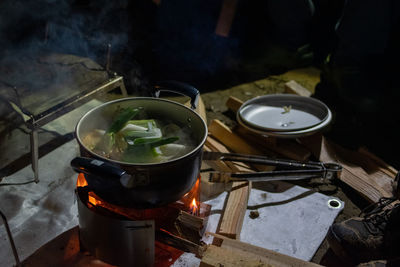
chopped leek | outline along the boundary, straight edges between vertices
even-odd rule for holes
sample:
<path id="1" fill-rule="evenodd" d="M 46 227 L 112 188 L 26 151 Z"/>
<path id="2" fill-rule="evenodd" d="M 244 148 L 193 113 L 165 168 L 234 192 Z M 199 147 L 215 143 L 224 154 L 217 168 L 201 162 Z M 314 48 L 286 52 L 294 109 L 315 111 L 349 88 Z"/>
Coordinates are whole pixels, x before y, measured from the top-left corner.
<path id="1" fill-rule="evenodd" d="M 171 137 L 167 138 L 136 138 L 133 142 L 133 144 L 129 144 L 123 155 L 123 160 L 131 162 L 142 163 L 146 163 L 159 162 L 158 157 L 161 153 L 161 151 L 158 147 L 175 142 L 180 138 L 177 137 Z"/>
<path id="2" fill-rule="evenodd" d="M 140 110 L 140 108 L 133 108 L 129 107 L 127 108 L 122 110 L 120 114 L 116 117 L 109 128 L 108 127 L 107 133 L 115 133 L 119 131 L 126 125 L 128 121 L 138 114 Z"/>

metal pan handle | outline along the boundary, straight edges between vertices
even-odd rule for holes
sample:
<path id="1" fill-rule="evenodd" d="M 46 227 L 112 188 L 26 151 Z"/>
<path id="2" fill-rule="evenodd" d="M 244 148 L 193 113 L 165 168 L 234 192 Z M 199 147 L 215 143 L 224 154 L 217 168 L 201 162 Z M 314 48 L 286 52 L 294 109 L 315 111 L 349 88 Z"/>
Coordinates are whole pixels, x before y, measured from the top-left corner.
<path id="1" fill-rule="evenodd" d="M 191 107 L 192 109 L 196 109 L 198 105 L 200 95 L 199 90 L 194 87 L 193 86 L 186 83 L 170 80 L 166 81 L 161 81 L 157 82 L 154 86 L 154 91 L 152 92 L 153 96 L 158 98 L 160 94 L 161 91 L 166 91 L 175 93 L 190 97 L 191 99 Z"/>

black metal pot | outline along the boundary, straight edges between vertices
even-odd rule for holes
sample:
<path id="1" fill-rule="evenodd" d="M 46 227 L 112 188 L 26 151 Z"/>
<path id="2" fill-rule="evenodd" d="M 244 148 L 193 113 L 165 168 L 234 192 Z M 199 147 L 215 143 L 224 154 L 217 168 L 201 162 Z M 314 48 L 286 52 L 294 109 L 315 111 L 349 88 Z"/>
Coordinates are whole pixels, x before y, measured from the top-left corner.
<path id="1" fill-rule="evenodd" d="M 83 161 L 77 157 L 71 164 L 77 172 L 85 170 L 87 183 L 95 193 L 108 202 L 125 207 L 142 208 L 152 208 L 162 206 L 178 200 L 193 187 L 198 177 L 201 165 L 202 148 L 207 137 L 207 124 L 194 110 L 197 104 L 199 95 L 198 90 L 187 84 L 176 82 L 164 82 L 157 85 L 154 93 L 155 97 L 137 97 L 125 98 L 105 103 L 87 112 L 79 121 L 76 127 L 76 137 L 80 147 L 81 156 L 98 160 L 89 162 L 90 167 L 81 165 Z M 191 129 L 191 136 L 196 144 L 195 148 L 181 157 L 165 162 L 136 164 L 113 160 L 104 157 L 91 151 L 82 141 L 83 137 L 94 129 L 105 129 L 104 125 L 111 125 L 111 116 L 118 108 L 129 107 L 143 107 L 152 119 L 168 119 L 179 125 L 185 125 Z M 176 102 L 158 98 L 160 91 L 171 91 L 191 97 L 192 109 Z M 127 175 L 133 180 L 133 187 L 127 188 L 121 184 L 121 178 Z M 110 164 L 115 170 L 109 170 Z"/>

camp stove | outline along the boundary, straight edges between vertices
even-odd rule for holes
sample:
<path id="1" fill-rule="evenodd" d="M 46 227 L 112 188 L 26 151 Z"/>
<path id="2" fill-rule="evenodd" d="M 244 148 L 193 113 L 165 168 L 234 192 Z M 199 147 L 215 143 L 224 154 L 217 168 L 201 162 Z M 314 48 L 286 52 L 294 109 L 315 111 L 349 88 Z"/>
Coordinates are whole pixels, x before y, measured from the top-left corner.
<path id="1" fill-rule="evenodd" d="M 200 256 L 204 245 L 201 239 L 206 227 L 211 206 L 199 202 L 200 194 L 200 177 L 193 188 L 178 201 L 163 207 L 147 209 L 139 209 L 122 207 L 106 202 L 96 195 L 89 187 L 85 179 L 85 174 L 81 173 L 78 176 L 76 191 L 79 220 L 79 241 L 81 251 L 86 251 L 96 258 L 109 264 L 121 266 L 160 266 L 160 261 L 166 260 L 169 264 L 162 263 L 162 267 L 173 263 L 184 252 L 190 252 Z"/>

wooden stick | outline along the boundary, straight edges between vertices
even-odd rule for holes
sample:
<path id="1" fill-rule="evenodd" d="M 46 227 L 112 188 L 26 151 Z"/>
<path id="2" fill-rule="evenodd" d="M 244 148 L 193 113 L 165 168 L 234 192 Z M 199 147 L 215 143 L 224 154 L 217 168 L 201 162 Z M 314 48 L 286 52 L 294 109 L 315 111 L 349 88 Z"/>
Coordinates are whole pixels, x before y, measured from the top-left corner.
<path id="1" fill-rule="evenodd" d="M 187 252 L 193 253 L 198 256 L 202 255 L 205 249 L 205 246 L 199 245 L 190 241 L 175 235 L 169 232 L 161 230 L 156 230 L 155 233 L 155 239 L 160 242 L 181 250 Z"/>
<path id="2" fill-rule="evenodd" d="M 264 156 L 265 154 L 264 152 L 252 146 L 243 139 L 231 131 L 229 127 L 228 127 L 219 120 L 213 120 L 209 126 L 209 130 L 210 134 L 229 149 L 234 152 L 243 154 L 260 155 Z M 274 166 L 260 165 L 252 164 L 251 166 L 255 167 L 258 170 L 265 171 L 274 169 Z"/>
<path id="3" fill-rule="evenodd" d="M 183 237 L 188 240 L 199 245 L 205 228 L 204 218 L 202 218 L 193 215 L 181 210 L 178 216 L 175 221 L 174 225 L 178 232 L 180 237 Z"/>
<path id="4" fill-rule="evenodd" d="M 285 83 L 285 92 L 287 93 L 294 94 L 302 96 L 310 97 L 311 96 L 311 92 L 307 89 L 302 86 L 295 81 L 294 80 L 288 81 L 290 82 Z"/>
<path id="5" fill-rule="evenodd" d="M 220 169 L 219 171 L 226 172 L 252 172 L 255 170 L 252 170 L 250 166 L 244 163 L 227 161 L 223 161 L 219 160 L 218 162 L 220 162 L 224 164 L 229 168 L 225 170 Z M 206 147 L 210 148 L 211 151 L 227 153 L 231 152 L 225 147 L 225 146 L 210 136 L 209 135 L 206 141 Z M 212 161 L 207 161 L 205 162 L 209 163 Z"/>
<path id="6" fill-rule="evenodd" d="M 239 238 L 244 218 L 251 189 L 251 183 L 247 182 L 232 182 L 232 188 L 228 194 L 226 202 L 222 216 L 220 220 L 220 225 L 218 231 L 221 234 L 233 238 Z M 227 153 L 230 152 L 227 147 L 220 143 L 216 140 L 211 137 L 208 137 L 206 142 L 207 146 L 211 148 L 212 151 Z M 229 161 L 225 162 L 232 172 L 237 172 L 242 171 L 247 172 L 252 169 L 250 167 L 244 164 L 243 166 L 234 164 Z"/>
<path id="7" fill-rule="evenodd" d="M 230 239 L 217 234 L 209 233 L 209 234 L 222 240 L 222 245 L 219 247 L 212 245 L 207 246 L 206 250 L 204 251 L 200 265 L 202 267 L 211 267 L 230 266 L 234 267 L 267 266 L 277 266 L 290 267 L 294 266 L 301 267 L 314 267 L 321 266 L 315 263 L 309 262 L 260 247 L 256 246 L 236 240 Z"/>
<path id="8" fill-rule="evenodd" d="M 363 168 L 356 164 L 351 162 L 345 155 L 351 153 L 351 152 L 327 140 L 323 136 L 302 138 L 302 143 L 310 148 L 314 155 L 319 158 L 320 161 L 327 162 L 335 162 L 344 166 L 340 176 L 340 180 L 347 184 L 359 193 L 370 202 L 375 203 L 382 197 L 392 197 L 393 193 L 391 189 L 391 183 L 393 179 L 384 174 L 380 174 L 379 183 L 377 181 L 377 177 L 374 177 L 368 174 Z"/>
<path id="9" fill-rule="evenodd" d="M 219 228 L 217 232 L 221 234 L 230 238 L 239 239 L 243 223 L 244 218 L 247 208 L 248 201 L 251 189 L 251 182 L 234 182 L 232 186 L 232 190 L 229 192 L 223 214 L 220 220 L 220 224 Z"/>
<path id="10" fill-rule="evenodd" d="M 251 146 L 243 139 L 234 133 L 233 134 L 232 130 L 220 121 L 218 120 L 213 120 L 210 125 L 208 129 L 212 136 L 216 138 L 219 141 L 226 146 L 231 150 L 237 153 L 249 154 L 256 155 L 263 155 L 264 153 L 260 150 Z"/>
<path id="11" fill-rule="evenodd" d="M 398 172 L 395 168 L 389 165 L 381 159 L 372 153 L 366 148 L 365 147 L 361 147 L 358 151 L 359 153 L 363 154 L 373 161 L 374 161 L 376 165 L 378 165 L 379 170 L 385 173 L 389 176 L 393 178 L 395 178 Z"/>
<path id="12" fill-rule="evenodd" d="M 305 161 L 309 159 L 311 155 L 310 151 L 302 145 L 293 140 L 288 140 L 284 139 L 278 140 L 277 138 L 260 135 L 256 133 L 251 132 L 240 125 L 233 130 L 239 135 L 247 140 L 255 146 L 261 147 L 265 149 L 270 152 L 270 156 L 273 152 L 277 156 L 279 156 L 299 161 Z"/>
<path id="13" fill-rule="evenodd" d="M 232 168 L 226 164 L 229 162 L 225 162 L 220 160 L 204 160 L 204 162 L 212 168 L 217 171 L 225 172 L 229 172 L 232 171 Z M 203 147 L 204 151 L 219 151 L 214 149 L 216 148 L 210 148 L 208 143 L 207 142 L 209 141 L 210 137 L 208 137 L 206 143 Z"/>
<path id="14" fill-rule="evenodd" d="M 231 111 L 236 113 L 239 110 L 243 103 L 243 101 L 235 97 L 231 96 L 227 99 L 226 105 Z"/>

